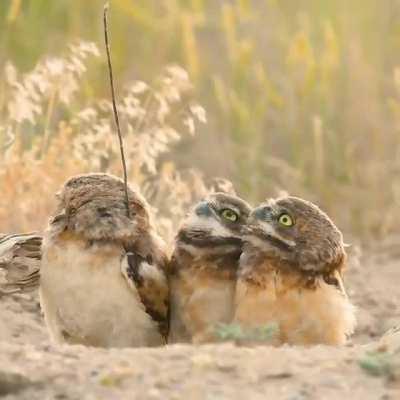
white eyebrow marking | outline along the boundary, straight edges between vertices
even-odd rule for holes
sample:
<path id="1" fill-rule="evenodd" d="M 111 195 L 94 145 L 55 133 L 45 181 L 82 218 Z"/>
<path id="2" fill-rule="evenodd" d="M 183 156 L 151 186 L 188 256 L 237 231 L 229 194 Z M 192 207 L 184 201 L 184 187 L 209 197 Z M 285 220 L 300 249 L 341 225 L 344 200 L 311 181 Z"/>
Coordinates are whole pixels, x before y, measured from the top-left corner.
<path id="1" fill-rule="evenodd" d="M 278 234 L 272 225 L 266 222 L 260 222 L 260 224 L 265 233 L 285 243 L 289 246 L 291 247 L 295 247 L 296 245 L 296 243 L 294 241 L 283 238 L 280 234 Z"/>
<path id="2" fill-rule="evenodd" d="M 186 221 L 185 226 L 189 227 L 193 227 L 201 229 L 206 229 L 210 231 L 210 236 L 229 237 L 233 236 L 233 233 L 225 227 L 217 220 L 213 217 L 207 218 L 198 217 L 197 215 L 193 215 Z"/>

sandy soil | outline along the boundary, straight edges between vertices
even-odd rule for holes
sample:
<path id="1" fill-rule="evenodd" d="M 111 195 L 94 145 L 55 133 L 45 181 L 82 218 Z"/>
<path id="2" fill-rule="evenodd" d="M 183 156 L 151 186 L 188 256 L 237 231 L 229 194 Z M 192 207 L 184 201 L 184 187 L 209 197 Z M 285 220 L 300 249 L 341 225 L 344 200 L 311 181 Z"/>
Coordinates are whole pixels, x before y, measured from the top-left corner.
<path id="1" fill-rule="evenodd" d="M 357 247 L 350 249 L 350 265 L 346 277 L 346 285 L 350 296 L 358 308 L 358 329 L 349 345 L 342 348 L 332 348 L 320 346 L 305 348 L 238 347 L 231 344 L 207 346 L 170 346 L 158 349 L 139 349 L 109 350 L 85 348 L 80 346 L 55 347 L 50 344 L 43 323 L 36 294 L 0 298 L 0 397 L 7 399 L 156 399 L 205 399 L 209 400 L 232 399 L 274 399 L 296 400 L 319 399 L 342 399 L 345 395 L 350 399 L 376 400 L 400 400 L 400 351 L 390 357 L 389 367 L 367 363 L 369 368 L 361 367 L 368 351 L 376 350 L 385 356 L 400 349 L 400 332 L 379 341 L 382 334 L 395 325 L 400 325 L 400 238 L 392 238 L 362 253 Z"/>

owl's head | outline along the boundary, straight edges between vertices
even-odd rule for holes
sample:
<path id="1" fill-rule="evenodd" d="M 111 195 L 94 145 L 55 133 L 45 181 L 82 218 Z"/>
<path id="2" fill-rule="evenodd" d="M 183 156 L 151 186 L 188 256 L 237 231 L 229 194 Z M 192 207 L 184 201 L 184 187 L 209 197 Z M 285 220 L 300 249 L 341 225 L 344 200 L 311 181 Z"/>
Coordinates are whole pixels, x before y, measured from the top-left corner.
<path id="1" fill-rule="evenodd" d="M 247 221 L 251 208 L 245 201 L 234 195 L 219 192 L 211 194 L 203 200 L 198 203 L 189 213 L 182 225 L 178 233 L 177 242 L 191 252 L 200 252 L 203 250 L 214 254 L 228 252 L 234 249 L 241 248 L 242 242 L 242 230 Z"/>
<path id="2" fill-rule="evenodd" d="M 269 258 L 301 270 L 320 272 L 335 268 L 342 264 L 345 256 L 342 234 L 328 216 L 315 205 L 310 202 L 294 197 L 285 197 L 280 199 L 269 200 L 256 208 L 252 211 L 245 229 L 246 233 L 245 238 L 247 244 Z"/>
<path id="3" fill-rule="evenodd" d="M 140 193 L 129 188 L 128 192 L 130 213 L 130 218 L 127 217 L 125 199 L 124 184 L 122 180 L 112 175 L 99 173 L 92 173 L 73 177 L 68 180 L 57 195 L 58 201 L 57 215 L 50 223 L 59 230 L 66 229 L 81 235 L 89 240 L 120 240 L 131 238 L 148 229 L 150 221 L 149 210 L 147 203 Z"/>

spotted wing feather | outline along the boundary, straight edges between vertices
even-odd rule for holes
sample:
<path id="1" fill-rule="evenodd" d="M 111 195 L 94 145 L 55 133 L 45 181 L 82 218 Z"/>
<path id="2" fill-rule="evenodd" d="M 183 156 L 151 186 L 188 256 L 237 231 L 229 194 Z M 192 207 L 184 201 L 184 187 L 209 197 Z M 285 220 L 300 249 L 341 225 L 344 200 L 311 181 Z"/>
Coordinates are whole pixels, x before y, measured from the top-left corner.
<path id="1" fill-rule="evenodd" d="M 146 311 L 158 325 L 160 332 L 164 338 L 167 338 L 169 325 L 168 322 L 168 311 L 169 307 L 168 300 L 168 285 L 163 266 L 155 263 L 151 256 L 145 257 L 134 252 L 127 252 L 121 265 L 121 270 L 129 285 L 132 289 L 136 290 Z"/>

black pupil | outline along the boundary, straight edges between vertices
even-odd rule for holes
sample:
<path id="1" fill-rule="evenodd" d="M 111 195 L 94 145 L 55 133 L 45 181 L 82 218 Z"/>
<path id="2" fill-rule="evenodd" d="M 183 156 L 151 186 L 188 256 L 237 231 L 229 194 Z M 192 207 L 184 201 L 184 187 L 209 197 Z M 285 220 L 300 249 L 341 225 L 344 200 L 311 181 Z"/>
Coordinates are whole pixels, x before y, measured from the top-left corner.
<path id="1" fill-rule="evenodd" d="M 226 210 L 225 212 L 225 216 L 229 219 L 233 219 L 236 218 L 236 214 L 234 212 L 230 210 Z"/>

